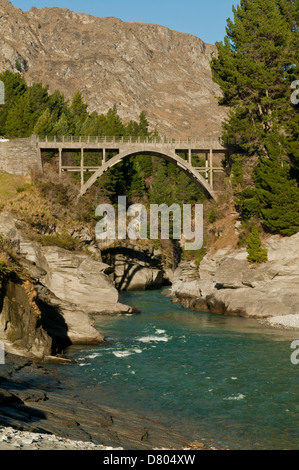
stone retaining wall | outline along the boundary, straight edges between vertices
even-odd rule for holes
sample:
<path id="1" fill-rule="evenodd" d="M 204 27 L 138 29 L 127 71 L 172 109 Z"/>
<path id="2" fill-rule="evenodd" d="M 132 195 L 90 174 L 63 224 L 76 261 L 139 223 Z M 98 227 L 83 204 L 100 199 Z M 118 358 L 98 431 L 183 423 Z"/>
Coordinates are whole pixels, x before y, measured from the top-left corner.
<path id="1" fill-rule="evenodd" d="M 28 138 L 13 139 L 8 142 L 0 142 L 0 169 L 2 169 L 8 173 L 27 176 L 30 172 L 30 168 L 35 167 L 42 168 L 40 153 L 37 144 L 36 136 L 34 135 Z"/>

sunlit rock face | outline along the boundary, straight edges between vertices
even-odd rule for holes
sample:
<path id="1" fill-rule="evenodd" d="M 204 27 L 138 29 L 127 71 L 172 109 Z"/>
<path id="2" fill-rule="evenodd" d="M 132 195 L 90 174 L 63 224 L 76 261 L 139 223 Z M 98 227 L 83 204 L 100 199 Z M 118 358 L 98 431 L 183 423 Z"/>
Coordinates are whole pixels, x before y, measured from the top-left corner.
<path id="1" fill-rule="evenodd" d="M 221 133 L 221 123 L 225 115 L 225 110 L 219 107 L 215 97 L 222 93 L 212 79 L 210 64 L 211 57 L 217 53 L 215 46 L 206 44 L 195 36 L 174 31 L 162 26 L 151 24 L 127 23 L 115 18 L 99 18 L 58 8 L 31 9 L 28 13 L 14 8 L 8 0 L 2 0 L 0 7 L 0 70 L 17 71 L 17 63 L 29 84 L 40 82 L 50 85 L 50 92 L 58 89 L 70 99 L 78 89 L 82 92 L 91 112 L 95 110 L 100 113 L 105 113 L 116 103 L 120 117 L 126 122 L 132 119 L 137 120 L 141 110 L 146 111 L 152 130 L 155 126 L 161 135 L 173 137 L 218 137 Z"/>

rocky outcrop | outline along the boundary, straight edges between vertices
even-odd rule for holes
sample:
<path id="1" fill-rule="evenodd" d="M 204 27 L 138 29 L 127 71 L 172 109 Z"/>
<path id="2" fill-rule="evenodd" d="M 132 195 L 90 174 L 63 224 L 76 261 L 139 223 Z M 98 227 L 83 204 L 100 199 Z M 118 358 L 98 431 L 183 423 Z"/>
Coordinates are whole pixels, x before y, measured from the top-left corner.
<path id="1" fill-rule="evenodd" d="M 226 114 L 224 109 L 219 107 L 216 97 L 221 94 L 219 87 L 213 82 L 210 66 L 211 55 L 218 53 L 215 46 L 206 44 L 195 36 L 174 31 L 162 26 L 151 24 L 127 23 L 115 18 L 99 18 L 58 8 L 31 9 L 27 13 L 13 7 L 8 0 L 1 0 L 0 9 L 0 72 L 7 69 L 17 72 L 16 63 L 29 84 L 39 82 L 50 85 L 50 92 L 59 89 L 70 100 L 76 91 L 80 90 L 89 106 L 89 112 L 106 113 L 115 103 L 122 119 L 127 122 L 132 119 L 137 120 L 141 110 L 146 111 L 152 129 L 156 126 L 160 134 L 172 137 L 219 137 L 221 133 L 221 124 Z"/>
<path id="2" fill-rule="evenodd" d="M 209 311 L 216 314 L 229 315 L 235 315 L 254 318 L 269 318 L 299 314 L 299 234 L 286 238 L 275 236 L 271 237 L 263 244 L 268 250 L 268 262 L 261 265 L 250 265 L 247 260 L 247 253 L 245 249 L 235 250 L 229 247 L 207 255 L 201 263 L 199 268 L 182 266 L 176 271 L 172 291 L 174 299 L 181 302 L 187 307 L 202 311 Z"/>
<path id="3" fill-rule="evenodd" d="M 87 254 L 71 252 L 55 246 L 41 246 L 34 242 L 25 239 L 16 226 L 16 221 L 9 213 L 1 213 L 0 218 L 0 233 L 4 234 L 10 238 L 19 256 L 19 262 L 27 276 L 28 280 L 15 279 L 3 284 L 1 299 L 0 318 L 2 326 L 2 335 L 13 344 L 13 346 L 40 358 L 62 353 L 65 348 L 72 344 L 97 344 L 105 342 L 104 338 L 94 326 L 93 314 L 137 313 L 137 310 L 118 302 L 119 294 L 108 274 L 111 272 L 111 267 L 92 258 Z M 26 302 L 26 290 L 30 288 L 30 297 Z"/>
<path id="4" fill-rule="evenodd" d="M 36 296 L 36 292 L 32 284 L 28 280 L 22 284 L 15 282 L 9 281 L 5 284 L 3 281 L 0 296 L 1 303 L 0 304 L 0 337 L 4 337 L 17 349 L 24 352 L 27 355 L 41 359 L 52 354 L 52 339 L 45 330 L 42 325 L 42 314 L 35 302 Z"/>

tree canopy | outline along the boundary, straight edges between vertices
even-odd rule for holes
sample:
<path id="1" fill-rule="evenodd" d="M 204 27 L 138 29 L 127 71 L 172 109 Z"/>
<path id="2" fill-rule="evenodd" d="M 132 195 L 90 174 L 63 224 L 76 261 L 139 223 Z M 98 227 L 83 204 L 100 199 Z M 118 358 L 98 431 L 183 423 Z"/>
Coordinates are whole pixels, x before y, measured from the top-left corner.
<path id="1" fill-rule="evenodd" d="M 213 78 L 221 86 L 222 96 L 218 98 L 220 105 L 229 108 L 228 117 L 223 124 L 223 141 L 230 148 L 233 162 L 245 162 L 249 159 L 253 160 L 252 181 L 251 186 L 239 184 L 235 190 L 237 195 L 238 207 L 244 217 L 259 216 L 267 230 L 285 235 L 290 235 L 299 231 L 299 197 L 298 180 L 299 158 L 298 135 L 299 128 L 298 109 L 291 101 L 291 85 L 299 76 L 299 62 L 298 58 L 299 40 L 299 0 L 241 0 L 240 5 L 233 9 L 234 19 L 228 19 L 224 41 L 216 43 L 219 56 L 213 58 L 211 63 Z"/>

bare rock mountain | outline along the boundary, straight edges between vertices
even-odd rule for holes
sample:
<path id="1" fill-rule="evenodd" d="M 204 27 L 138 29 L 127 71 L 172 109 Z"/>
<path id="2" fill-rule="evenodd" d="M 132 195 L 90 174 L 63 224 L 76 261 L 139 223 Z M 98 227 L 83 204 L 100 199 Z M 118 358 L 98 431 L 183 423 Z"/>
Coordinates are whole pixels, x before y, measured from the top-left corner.
<path id="1" fill-rule="evenodd" d="M 219 136 L 221 132 L 221 123 L 225 115 L 225 110 L 219 107 L 216 98 L 220 93 L 219 87 L 213 82 L 209 63 L 212 55 L 217 53 L 215 46 L 206 44 L 195 36 L 174 31 L 162 26 L 151 24 L 127 23 L 115 18 L 101 18 L 57 8 L 32 9 L 26 13 L 16 8 L 7 0 L 0 0 L 0 71 L 7 69 L 17 72 L 16 64 L 21 65 L 25 78 L 29 84 L 40 81 L 49 85 L 51 93 L 57 88 L 70 99 L 76 90 L 80 90 L 89 106 L 89 111 L 105 112 L 116 103 L 120 116 L 126 121 L 132 119 L 137 120 L 140 112 L 145 109 L 152 128 L 156 126 L 160 134 L 175 137 L 202 137 Z"/>

